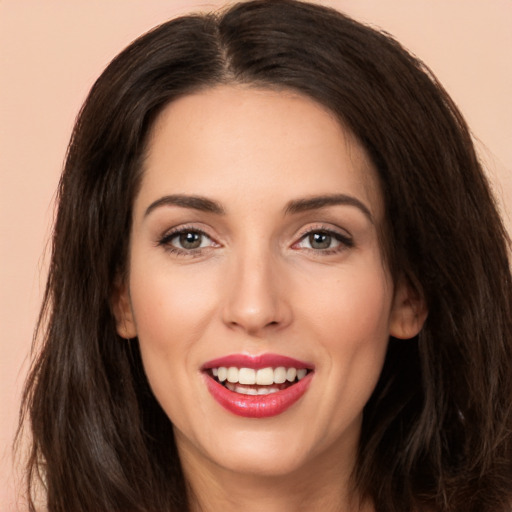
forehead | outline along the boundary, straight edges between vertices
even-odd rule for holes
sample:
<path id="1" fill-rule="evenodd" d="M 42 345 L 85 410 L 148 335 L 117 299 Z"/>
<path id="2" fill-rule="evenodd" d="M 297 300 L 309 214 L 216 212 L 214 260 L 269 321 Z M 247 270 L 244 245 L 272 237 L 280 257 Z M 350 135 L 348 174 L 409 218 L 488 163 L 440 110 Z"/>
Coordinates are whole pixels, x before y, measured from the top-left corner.
<path id="1" fill-rule="evenodd" d="M 320 104 L 307 97 L 291 91 L 280 91 L 242 86 L 219 86 L 182 97 L 166 106 L 156 119 L 149 136 L 140 194 L 145 202 L 155 199 L 157 194 L 178 193 L 212 196 L 221 201 L 226 196 L 243 198 L 256 197 L 286 201 L 293 195 L 304 197 L 318 194 L 353 193 L 367 203 L 375 218 L 381 218 L 382 202 L 376 172 L 365 150 L 350 132 L 346 130 L 335 116 Z"/>

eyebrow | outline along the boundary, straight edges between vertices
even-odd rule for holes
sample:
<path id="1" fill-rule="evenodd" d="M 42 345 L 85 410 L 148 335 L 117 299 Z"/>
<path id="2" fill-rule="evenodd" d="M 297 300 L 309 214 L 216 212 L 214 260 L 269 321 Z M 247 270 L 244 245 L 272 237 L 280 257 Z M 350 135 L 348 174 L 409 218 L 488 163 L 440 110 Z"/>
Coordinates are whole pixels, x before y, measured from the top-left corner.
<path id="1" fill-rule="evenodd" d="M 290 201 L 285 208 L 285 214 L 291 214 L 300 213 L 305 211 L 321 209 L 331 206 L 342 205 L 357 207 L 369 220 L 372 224 L 376 224 L 368 207 L 358 199 L 352 196 L 344 194 L 334 194 L 332 195 L 328 195 L 316 196 Z"/>
<path id="2" fill-rule="evenodd" d="M 370 211 L 367 206 L 358 199 L 352 196 L 344 194 L 334 194 L 332 195 L 326 195 L 309 197 L 290 201 L 285 208 L 285 214 L 293 214 L 300 213 L 305 211 L 321 209 L 331 206 L 342 205 L 352 206 L 358 208 L 374 225 L 374 220 Z M 181 194 L 165 195 L 149 205 L 144 214 L 146 218 L 151 212 L 160 207 L 165 206 L 175 206 L 192 209 L 219 215 L 225 215 L 225 210 L 219 203 L 210 199 L 200 196 L 193 196 Z"/>
<path id="3" fill-rule="evenodd" d="M 158 199 L 149 205 L 144 214 L 146 218 L 151 212 L 160 207 L 165 206 L 177 206 L 179 207 L 193 209 L 205 212 L 213 213 L 219 215 L 224 215 L 225 212 L 222 206 L 217 202 L 207 198 L 199 196 L 194 196 L 178 194 L 167 195 Z"/>

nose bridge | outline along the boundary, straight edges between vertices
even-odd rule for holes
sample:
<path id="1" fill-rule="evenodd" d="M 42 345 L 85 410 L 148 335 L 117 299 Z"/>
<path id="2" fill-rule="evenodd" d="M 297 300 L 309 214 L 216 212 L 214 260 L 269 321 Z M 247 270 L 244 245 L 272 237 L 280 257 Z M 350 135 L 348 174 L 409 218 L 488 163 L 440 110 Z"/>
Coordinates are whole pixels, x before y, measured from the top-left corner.
<path id="1" fill-rule="evenodd" d="M 290 320 L 290 311 L 285 299 L 284 291 L 282 287 L 283 281 L 279 276 L 279 264 L 278 259 L 273 253 L 267 242 L 253 240 L 234 252 L 229 278 L 231 282 L 226 300 L 224 314 L 224 321 L 231 326 L 236 326 L 253 335 L 270 326 L 282 326 Z"/>

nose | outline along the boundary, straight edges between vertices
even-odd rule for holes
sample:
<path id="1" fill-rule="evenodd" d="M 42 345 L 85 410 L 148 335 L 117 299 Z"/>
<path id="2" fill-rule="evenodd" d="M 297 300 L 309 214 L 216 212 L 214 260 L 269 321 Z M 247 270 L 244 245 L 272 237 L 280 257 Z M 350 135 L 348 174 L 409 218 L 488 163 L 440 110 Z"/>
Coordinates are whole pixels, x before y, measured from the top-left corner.
<path id="1" fill-rule="evenodd" d="M 269 330 L 279 330 L 289 325 L 292 320 L 292 311 L 290 305 L 285 274 L 279 271 L 277 262 L 267 255 L 253 254 L 240 257 L 232 266 L 229 276 L 230 283 L 226 287 L 226 298 L 223 313 L 223 322 L 232 329 L 239 329 L 252 336 L 258 337 L 263 335 Z"/>

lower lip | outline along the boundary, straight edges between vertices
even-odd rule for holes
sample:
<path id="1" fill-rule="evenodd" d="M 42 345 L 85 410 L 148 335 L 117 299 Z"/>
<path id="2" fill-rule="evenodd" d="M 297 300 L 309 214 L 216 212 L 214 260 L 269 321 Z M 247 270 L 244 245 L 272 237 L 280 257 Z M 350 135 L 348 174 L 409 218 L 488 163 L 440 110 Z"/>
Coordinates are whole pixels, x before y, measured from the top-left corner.
<path id="1" fill-rule="evenodd" d="M 284 412 L 296 402 L 304 395 L 308 388 L 312 379 L 313 372 L 309 372 L 306 376 L 296 383 L 280 391 L 266 395 L 246 395 L 230 391 L 221 384 L 207 375 L 205 375 L 207 387 L 212 396 L 220 405 L 233 414 L 244 417 L 253 418 L 264 418 L 276 416 Z"/>

